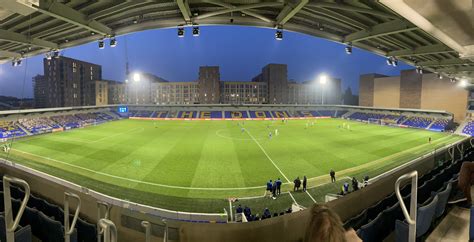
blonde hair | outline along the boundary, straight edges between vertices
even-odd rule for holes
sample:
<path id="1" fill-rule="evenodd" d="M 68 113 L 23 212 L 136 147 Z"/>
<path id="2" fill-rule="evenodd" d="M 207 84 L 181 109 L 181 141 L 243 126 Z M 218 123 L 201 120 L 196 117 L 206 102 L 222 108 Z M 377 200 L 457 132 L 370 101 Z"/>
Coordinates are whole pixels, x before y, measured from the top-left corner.
<path id="1" fill-rule="evenodd" d="M 312 215 L 309 222 L 305 237 L 305 242 L 346 242 L 345 231 L 341 220 L 337 214 L 326 206 L 324 205 L 315 205 L 311 210 Z"/>

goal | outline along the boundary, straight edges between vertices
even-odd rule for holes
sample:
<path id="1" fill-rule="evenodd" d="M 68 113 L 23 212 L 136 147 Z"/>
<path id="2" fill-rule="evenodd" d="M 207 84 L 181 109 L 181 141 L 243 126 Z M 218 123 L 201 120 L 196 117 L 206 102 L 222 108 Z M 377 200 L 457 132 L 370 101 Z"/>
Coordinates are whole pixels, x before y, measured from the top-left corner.
<path id="1" fill-rule="evenodd" d="M 382 121 L 380 119 L 370 118 L 367 120 L 367 123 L 372 124 L 382 124 Z"/>

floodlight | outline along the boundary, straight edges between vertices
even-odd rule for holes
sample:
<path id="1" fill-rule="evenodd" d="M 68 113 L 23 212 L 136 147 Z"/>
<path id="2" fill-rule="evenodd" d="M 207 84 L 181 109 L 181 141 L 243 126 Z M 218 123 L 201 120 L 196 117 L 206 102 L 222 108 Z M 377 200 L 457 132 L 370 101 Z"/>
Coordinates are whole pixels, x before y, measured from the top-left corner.
<path id="1" fill-rule="evenodd" d="M 20 58 L 16 58 L 18 59 L 14 59 L 12 62 L 12 66 L 17 67 L 17 66 L 21 66 L 22 62 L 22 59 Z"/>
<path id="2" fill-rule="evenodd" d="M 319 80 L 320 84 L 324 85 L 325 84 L 327 83 L 327 76 L 325 74 L 321 74 L 319 77 Z"/>
<path id="3" fill-rule="evenodd" d="M 277 29 L 275 35 L 276 40 L 282 40 L 283 38 L 283 31 L 281 29 Z"/>
<path id="4" fill-rule="evenodd" d="M 417 66 L 416 69 L 416 73 L 421 74 L 423 74 L 423 70 L 421 66 Z"/>
<path id="5" fill-rule="evenodd" d="M 127 78 L 125 81 L 125 83 L 128 83 L 129 82 Z"/>
<path id="6" fill-rule="evenodd" d="M 466 79 L 461 79 L 460 83 L 458 84 L 462 87 L 467 87 L 469 83 L 468 82 Z"/>
<path id="7" fill-rule="evenodd" d="M 52 58 L 52 53 L 51 52 L 47 52 L 46 54 L 45 52 L 45 57 L 47 60 L 51 60 Z"/>
<path id="8" fill-rule="evenodd" d="M 134 73 L 133 75 L 133 79 L 135 82 L 139 82 L 141 78 L 141 77 L 139 73 Z"/>
<path id="9" fill-rule="evenodd" d="M 117 43 L 117 41 L 115 37 L 113 37 L 109 40 L 111 41 L 109 43 L 110 47 L 114 48 L 112 47 L 116 47 Z"/>
<path id="10" fill-rule="evenodd" d="M 59 50 L 55 49 L 57 50 L 53 50 L 52 55 L 52 57 L 57 59 L 58 57 L 59 59 L 60 54 Z"/>
<path id="11" fill-rule="evenodd" d="M 185 32 L 184 27 L 180 26 L 179 28 L 178 26 L 177 33 L 178 37 L 180 38 L 184 37 Z"/>
<path id="12" fill-rule="evenodd" d="M 350 43 L 349 45 L 345 47 L 345 50 L 346 54 L 350 54 L 348 55 L 352 54 L 352 46 Z"/>
<path id="13" fill-rule="evenodd" d="M 440 74 L 436 75 L 438 76 L 438 79 L 443 79 L 443 76 Z"/>
<path id="14" fill-rule="evenodd" d="M 98 41 L 98 45 L 99 49 L 104 49 L 105 46 L 104 41 L 105 40 L 101 39 Z"/>
<path id="15" fill-rule="evenodd" d="M 392 61 L 391 57 L 387 57 L 386 61 L 387 65 L 392 65 Z"/>
<path id="16" fill-rule="evenodd" d="M 200 31 L 199 26 L 193 26 L 193 28 L 192 33 L 194 37 L 198 37 L 200 35 Z"/>

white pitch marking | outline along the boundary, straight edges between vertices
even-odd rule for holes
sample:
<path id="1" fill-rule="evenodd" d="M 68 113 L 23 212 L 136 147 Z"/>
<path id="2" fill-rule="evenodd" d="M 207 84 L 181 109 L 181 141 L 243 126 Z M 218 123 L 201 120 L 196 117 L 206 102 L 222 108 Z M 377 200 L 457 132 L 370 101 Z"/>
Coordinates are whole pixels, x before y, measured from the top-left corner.
<path id="1" fill-rule="evenodd" d="M 292 192 L 288 192 L 288 193 L 294 202 L 294 203 L 298 205 L 298 204 L 295 199 L 291 193 Z"/>
<path id="2" fill-rule="evenodd" d="M 314 203 L 318 203 L 316 201 L 310 193 L 306 190 L 305 193 L 306 191 L 306 193 L 311 199 Z"/>
<path id="3" fill-rule="evenodd" d="M 247 133 L 260 148 L 266 156 L 271 162 L 273 165 L 287 181 L 288 183 L 292 183 L 291 182 L 287 177 L 275 163 L 263 148 L 254 136 L 246 129 L 244 129 Z"/>

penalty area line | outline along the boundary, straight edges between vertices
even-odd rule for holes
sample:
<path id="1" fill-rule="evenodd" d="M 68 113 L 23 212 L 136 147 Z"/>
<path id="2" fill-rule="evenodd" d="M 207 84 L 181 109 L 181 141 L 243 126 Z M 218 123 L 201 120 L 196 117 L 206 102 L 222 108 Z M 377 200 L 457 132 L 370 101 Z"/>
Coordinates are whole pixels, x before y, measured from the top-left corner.
<path id="1" fill-rule="evenodd" d="M 273 165 L 280 173 L 286 180 L 288 183 L 292 183 L 291 182 L 287 177 L 275 163 L 267 153 L 261 145 L 253 135 L 245 128 L 244 129 L 247 133 L 252 139 L 259 147 L 266 156 L 271 162 Z"/>

